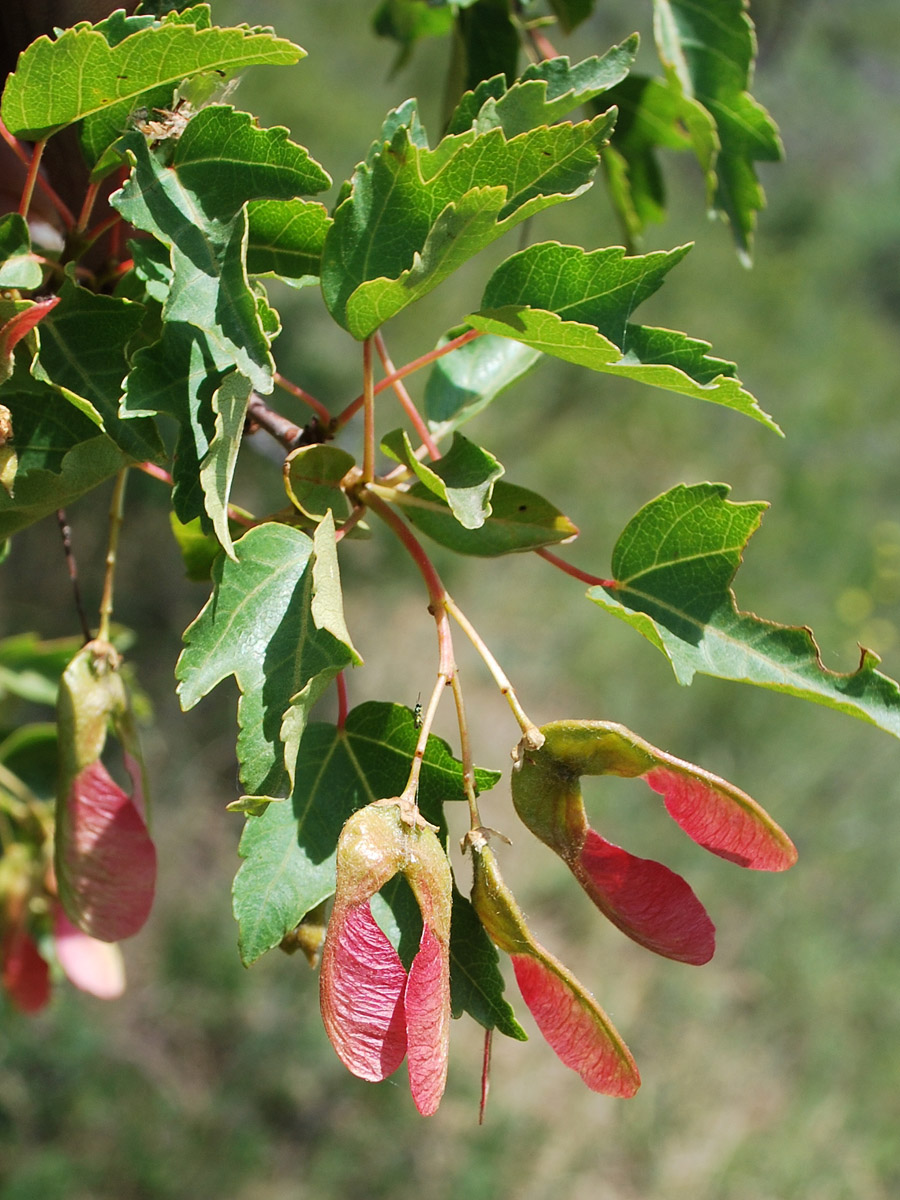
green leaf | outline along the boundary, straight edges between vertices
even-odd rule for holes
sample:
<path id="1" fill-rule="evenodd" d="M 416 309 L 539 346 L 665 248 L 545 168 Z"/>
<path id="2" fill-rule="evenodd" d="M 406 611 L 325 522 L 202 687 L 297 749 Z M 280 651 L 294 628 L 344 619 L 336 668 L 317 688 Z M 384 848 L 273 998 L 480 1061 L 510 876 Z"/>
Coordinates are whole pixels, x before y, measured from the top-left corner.
<path id="1" fill-rule="evenodd" d="M 293 287 L 301 287 L 318 280 L 325 237 L 332 222 L 324 206 L 316 202 L 297 199 L 251 201 L 248 205 L 248 234 L 246 254 L 247 272 L 251 275 L 276 275 Z"/>
<path id="2" fill-rule="evenodd" d="M 435 497 L 424 485 L 417 483 L 407 492 L 398 494 L 396 498 L 410 522 L 430 538 L 456 552 L 482 557 L 491 557 L 560 543 L 576 536 L 579 530 L 552 504 L 533 492 L 501 480 L 495 484 L 492 497 L 492 512 L 480 529 L 472 530 L 463 528 L 447 506 Z"/>
<path id="3" fill-rule="evenodd" d="M 213 395 L 212 407 L 215 418 L 215 432 L 204 460 L 200 465 L 199 478 L 203 491 L 205 508 L 220 544 L 231 559 L 235 558 L 228 517 L 228 505 L 233 475 L 240 446 L 251 392 L 251 383 L 237 372 L 231 372 Z"/>
<path id="4" fill-rule="evenodd" d="M 289 42 L 246 26 L 228 29 L 202 28 L 170 18 L 157 27 L 144 29 L 111 46 L 103 34 L 85 25 L 63 32 L 56 41 L 42 35 L 20 55 L 16 69 L 7 80 L 0 110 L 3 122 L 14 135 L 29 140 L 42 139 L 77 121 L 83 121 L 82 146 L 90 164 L 95 164 L 127 125 L 131 114 L 140 107 L 164 107 L 171 102 L 173 89 L 186 79 L 207 73 L 224 78 L 253 63 L 293 64 L 305 53 Z"/>
<path id="5" fill-rule="evenodd" d="M 495 399 L 499 394 L 526 374 L 542 358 L 539 351 L 506 338 L 485 335 L 465 344 L 436 361 L 433 366 L 425 387 L 424 406 L 429 425 L 436 438 L 442 437 L 473 417 Z M 439 341 L 439 347 L 464 332 L 465 327 L 452 330 Z"/>
<path id="6" fill-rule="evenodd" d="M 633 324 L 629 319 L 635 307 L 660 287 L 667 272 L 689 251 L 689 246 L 627 258 L 621 246 L 589 252 L 577 247 L 550 242 L 534 245 L 503 262 L 486 285 L 480 312 L 469 316 L 467 322 L 480 330 L 513 338 L 546 353 L 592 369 L 632 379 L 732 408 L 780 433 L 778 427 L 735 377 L 735 364 L 708 355 L 709 344 L 675 331 Z"/>
<path id="7" fill-rule="evenodd" d="M 288 128 L 280 126 L 260 129 L 252 116 L 226 105 L 210 105 L 200 110 L 189 120 L 175 146 L 171 164 L 183 185 L 197 196 L 207 217 L 224 221 L 234 216 L 246 201 L 266 199 L 287 201 L 302 195 L 318 193 L 331 187 L 331 179 L 304 148 L 288 140 Z"/>
<path id="8" fill-rule="evenodd" d="M 161 341 L 136 353 L 132 370 L 127 379 L 122 411 L 137 415 L 168 413 L 181 423 L 173 464 L 173 505 L 180 520 L 186 523 L 199 516 L 207 520 L 203 493 L 199 479 L 200 465 L 205 459 L 216 433 L 213 397 L 229 371 L 230 363 L 204 332 L 188 323 L 168 321 L 163 328 Z"/>
<path id="9" fill-rule="evenodd" d="M 374 31 L 379 36 L 391 39 L 399 43 L 401 48 L 391 72 L 397 71 L 407 63 L 416 42 L 425 37 L 446 35 L 453 29 L 453 15 L 448 7 L 436 7 L 427 0 L 382 0 L 372 17 Z"/>
<path id="10" fill-rule="evenodd" d="M 564 32 L 570 32 L 591 15 L 594 7 L 594 0 L 549 0 L 550 6 L 557 17 Z"/>
<path id="11" fill-rule="evenodd" d="M 31 290 L 39 288 L 43 277 L 42 268 L 32 252 L 30 237 L 27 224 L 22 216 L 17 213 L 8 213 L 0 217 L 0 288 L 13 288 Z"/>
<path id="12" fill-rule="evenodd" d="M 305 534 L 282 524 L 269 523 L 253 528 L 234 544 L 235 560 L 220 558 L 213 568 L 214 589 L 211 597 L 184 635 L 185 646 L 176 668 L 182 706 L 186 711 L 229 675 L 234 675 L 240 691 L 238 752 L 242 782 L 248 794 L 277 796 L 289 786 L 281 733 L 282 721 L 297 694 L 309 686 L 320 694 L 332 677 L 357 658 L 352 646 L 334 636 L 313 608 L 315 596 L 313 541 Z"/>
<path id="13" fill-rule="evenodd" d="M 234 366 L 251 381 L 254 388 L 264 393 L 271 390 L 274 367 L 253 292 L 246 277 L 242 249 L 246 234 L 246 216 L 242 208 L 226 220 L 207 216 L 203 203 L 208 191 L 199 196 L 184 184 L 177 169 L 164 167 L 150 151 L 144 138 L 133 132 L 119 142 L 134 162 L 132 177 L 109 201 L 130 223 L 148 232 L 170 250 L 173 278 L 163 311 L 164 321 L 190 323 L 205 333 L 220 368 Z M 219 196 L 209 206 L 221 212 Z M 237 202 L 234 191 L 229 201 Z"/>
<path id="14" fill-rule="evenodd" d="M 130 461 L 107 436 L 100 435 L 84 440 L 77 438 L 67 451 L 58 443 L 37 447 L 38 451 L 60 456 L 59 470 L 32 469 L 24 477 L 16 476 L 14 496 L 10 497 L 5 490 L 0 489 L 0 540 L 67 506 L 115 474 Z M 57 395 L 49 387 L 44 394 L 47 398 Z M 65 405 L 71 412 L 75 412 L 71 405 Z"/>
<path id="15" fill-rule="evenodd" d="M 484 82 L 462 98 L 452 118 L 448 132 L 459 133 L 473 125 L 480 133 L 496 127 L 502 128 L 506 137 L 511 138 L 529 130 L 558 121 L 577 108 L 612 88 L 627 76 L 637 51 L 639 40 L 636 34 L 601 56 L 594 56 L 572 66 L 568 57 L 558 57 L 531 64 L 516 82 L 499 94 L 498 80 L 502 83 L 502 75 Z"/>
<path id="16" fill-rule="evenodd" d="M 502 73 L 511 84 L 517 73 L 519 50 L 519 30 L 512 20 L 508 0 L 475 0 L 470 4 L 462 6 L 457 19 L 457 36 L 455 49 L 462 59 L 460 66 L 465 90 L 475 89 L 479 82 Z"/>
<path id="17" fill-rule="evenodd" d="M 291 802 L 270 805 L 261 816 L 248 819 L 239 849 L 244 861 L 234 881 L 234 911 L 240 927 L 239 941 L 242 959 L 248 965 L 277 944 L 316 905 L 333 893 L 335 877 L 335 849 L 341 828 L 352 812 L 373 800 L 398 795 L 406 784 L 419 733 L 409 708 L 370 701 L 350 711 L 343 729 L 320 723 L 309 724 L 300 743 Z M 464 800 L 461 763 L 452 756 L 446 743 L 433 735 L 428 738 L 420 779 L 419 804 L 424 816 L 432 821 L 444 802 Z M 476 789 L 486 791 L 499 780 L 499 772 L 476 770 Z"/>
<path id="18" fill-rule="evenodd" d="M 469 900 L 454 887 L 451 929 L 450 967 L 451 1007 L 453 1017 L 458 1018 L 465 1011 L 487 1030 L 496 1029 L 504 1035 L 520 1041 L 528 1040 L 526 1033 L 517 1020 L 513 1009 L 504 996 L 504 981 L 500 969 L 497 951 L 484 929 Z"/>
<path id="19" fill-rule="evenodd" d="M 12 695 L 33 703 L 55 707 L 60 676 L 83 643 L 77 638 L 40 639 L 35 633 L 22 633 L 0 640 L 0 699 Z"/>
<path id="20" fill-rule="evenodd" d="M 347 451 L 333 445 L 320 444 L 301 447 L 290 453 L 285 461 L 285 485 L 288 496 L 299 511 L 316 520 L 322 518 L 330 509 L 340 521 L 345 519 L 349 512 L 349 505 L 346 495 L 339 486 L 340 482 L 355 463 L 353 456 Z"/>
<path id="21" fill-rule="evenodd" d="M 766 203 L 754 169 L 755 161 L 777 161 L 784 155 L 777 127 L 765 109 L 749 93 L 756 50 L 755 32 L 744 0 L 654 0 L 654 28 L 659 55 L 666 67 L 668 77 L 684 96 L 700 103 L 714 119 L 720 145 L 710 199 L 718 211 L 729 220 L 741 258 L 749 264 L 755 214 Z"/>
<path id="22" fill-rule="evenodd" d="M 187 522 L 181 522 L 173 510 L 169 515 L 172 532 L 180 550 L 185 569 L 186 578 L 194 582 L 206 582 L 210 580 L 213 563 L 222 552 L 222 547 L 216 537 L 204 531 L 199 517 Z"/>
<path id="23" fill-rule="evenodd" d="M 612 116 L 606 115 L 577 125 L 565 124 L 537 129 L 508 140 L 498 127 L 480 135 L 475 129 L 443 139 L 434 151 L 413 142 L 408 125 L 400 125 L 388 144 L 355 170 L 349 195 L 339 206 L 325 240 L 322 267 L 322 290 L 333 317 L 361 341 L 375 331 L 382 323 L 433 288 L 470 257 L 532 214 L 581 193 L 588 184 L 612 127 Z"/>
<path id="24" fill-rule="evenodd" d="M 67 279 L 60 292 L 60 302 L 41 324 L 39 366 L 33 372 L 57 386 L 75 403 L 84 408 L 85 401 L 102 420 L 102 428 L 124 452 L 135 461 L 160 460 L 165 454 L 155 423 L 146 419 L 123 420 L 118 413 L 123 391 L 123 381 L 128 371 L 127 347 L 145 315 L 142 307 L 126 300 L 93 293 Z"/>
<path id="25" fill-rule="evenodd" d="M 430 467 L 416 458 L 408 436 L 404 430 L 395 430 L 382 440 L 381 449 L 411 469 L 427 489 L 446 503 L 457 520 L 467 530 L 479 529 L 491 514 L 491 497 L 495 481 L 503 474 L 505 469 L 494 456 L 456 432 L 450 450 Z"/>
<path id="26" fill-rule="evenodd" d="M 684 95 L 670 80 L 631 75 L 608 93 L 604 100 L 617 106 L 619 116 L 612 140 L 603 157 L 610 194 L 630 242 L 636 243 L 648 223 L 663 221 L 665 214 L 665 189 L 657 155 L 657 149 L 685 150 L 693 147 L 705 171 L 709 172 L 719 147 L 713 119 L 703 107 Z"/>
<path id="27" fill-rule="evenodd" d="M 859 669 L 846 675 L 826 669 L 810 629 L 777 624 L 738 609 L 731 584 L 746 545 L 767 506 L 759 502 L 736 504 L 725 499 L 730 489 L 726 485 L 706 483 L 673 488 L 641 509 L 626 527 L 615 546 L 612 563 L 615 588 L 592 587 L 587 596 L 601 607 L 635 628 L 666 655 L 680 684 L 690 684 L 696 672 L 763 686 L 822 704 L 862 719 L 900 737 L 900 686 L 874 669 L 880 659 L 863 649 Z"/>

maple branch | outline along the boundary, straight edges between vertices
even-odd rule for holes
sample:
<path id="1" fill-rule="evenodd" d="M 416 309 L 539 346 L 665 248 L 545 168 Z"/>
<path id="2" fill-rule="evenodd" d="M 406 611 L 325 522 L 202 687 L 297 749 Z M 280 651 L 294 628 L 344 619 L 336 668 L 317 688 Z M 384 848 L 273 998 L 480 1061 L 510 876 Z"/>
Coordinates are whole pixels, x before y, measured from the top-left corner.
<path id="1" fill-rule="evenodd" d="M 304 403 L 314 411 L 325 428 L 330 426 L 332 419 L 330 412 L 322 403 L 304 389 L 284 377 L 277 371 L 274 376 L 274 383 Z"/>

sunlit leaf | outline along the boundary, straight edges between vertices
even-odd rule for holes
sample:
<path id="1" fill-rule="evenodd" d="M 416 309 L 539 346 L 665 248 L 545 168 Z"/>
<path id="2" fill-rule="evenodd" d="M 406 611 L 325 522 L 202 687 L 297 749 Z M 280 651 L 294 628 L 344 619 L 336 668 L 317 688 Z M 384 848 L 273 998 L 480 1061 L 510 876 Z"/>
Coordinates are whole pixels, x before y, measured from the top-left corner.
<path id="1" fill-rule="evenodd" d="M 696 672 L 763 686 L 822 704 L 859 718 L 900 737 L 900 685 L 876 670 L 878 656 L 864 649 L 857 670 L 844 674 L 827 669 L 810 629 L 779 624 L 739 610 L 731 585 L 746 545 L 759 523 L 766 504 L 729 502 L 727 485 L 705 483 L 690 486 L 680 485 L 647 504 L 627 525 L 613 551 L 614 588 L 592 587 L 587 594 L 597 605 L 633 626 L 667 656 L 680 683 L 689 684 Z"/>
<path id="2" fill-rule="evenodd" d="M 445 502 L 456 519 L 467 530 L 480 529 L 491 514 L 491 497 L 495 482 L 504 472 L 504 468 L 493 455 L 456 432 L 449 451 L 430 466 L 416 458 L 408 436 L 404 430 L 396 430 L 384 437 L 381 448 L 413 471 L 425 488 Z"/>
<path id="3" fill-rule="evenodd" d="M 480 311 L 467 317 L 468 323 L 485 332 L 513 338 L 543 352 L 586 367 L 728 406 L 778 431 L 778 427 L 737 380 L 735 364 L 708 355 L 710 345 L 674 331 L 635 324 L 629 320 L 635 307 L 660 287 L 666 274 L 687 252 L 690 246 L 628 258 L 619 246 L 588 252 L 579 247 L 550 242 L 534 245 L 506 260 L 494 273 L 486 287 Z"/>
<path id="4" fill-rule="evenodd" d="M 306 533 L 272 522 L 250 529 L 234 546 L 235 559 L 218 559 L 213 570 L 214 587 L 212 597 L 184 634 L 185 646 L 176 668 L 182 707 L 187 710 L 227 677 L 233 674 L 240 690 L 238 751 L 243 785 L 250 795 L 282 795 L 288 784 L 281 734 L 282 721 L 295 696 L 308 687 L 318 696 L 337 672 L 355 660 L 355 652 L 316 622 L 314 610 L 313 543 Z"/>

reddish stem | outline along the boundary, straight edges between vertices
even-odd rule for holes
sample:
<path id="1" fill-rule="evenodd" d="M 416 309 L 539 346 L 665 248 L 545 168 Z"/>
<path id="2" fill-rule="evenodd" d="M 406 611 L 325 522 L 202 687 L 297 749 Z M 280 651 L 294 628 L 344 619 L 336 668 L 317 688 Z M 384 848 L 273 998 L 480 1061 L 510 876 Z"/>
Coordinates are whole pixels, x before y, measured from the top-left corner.
<path id="1" fill-rule="evenodd" d="M 46 138 L 35 143 L 29 163 L 28 170 L 19 208 L 19 212 L 22 217 L 27 218 L 36 181 L 39 176 L 40 163 L 47 140 Z"/>
<path id="2" fill-rule="evenodd" d="M 424 420 L 420 414 L 401 379 L 396 378 L 393 385 L 394 390 L 400 402 L 432 460 L 436 460 L 441 457 L 441 453 L 433 439 Z M 383 337 L 380 332 L 375 334 L 375 345 L 387 376 L 396 375 L 396 369 L 388 353 Z"/>
<path id="3" fill-rule="evenodd" d="M 71 229 L 75 223 L 74 215 L 46 178 L 38 173 L 36 185 L 47 197 L 60 215 L 67 229 Z M 31 158 L 23 144 L 9 132 L 4 123 L 0 120 L 0 135 L 23 165 L 29 167 Z"/>
<path id="4" fill-rule="evenodd" d="M 348 712 L 348 697 L 346 681 L 344 672 L 342 671 L 336 675 L 335 680 L 337 692 L 338 706 L 338 710 L 336 724 L 339 731 L 344 729 Z"/>
<path id="5" fill-rule="evenodd" d="M 324 404 L 300 387 L 276 372 L 274 376 L 274 382 L 281 388 L 300 400 L 314 411 L 326 427 L 330 425 L 332 418 L 330 413 Z"/>
<path id="6" fill-rule="evenodd" d="M 612 590 L 618 586 L 616 581 L 602 578 L 586 572 L 568 563 L 545 548 L 538 548 L 535 553 L 565 573 L 590 585 L 599 586 Z"/>
<path id="7" fill-rule="evenodd" d="M 85 235 L 85 239 L 87 246 L 91 245 L 100 238 L 108 231 L 115 228 L 121 221 L 121 216 L 117 213 L 112 213 L 111 215 L 96 225 Z"/>
<path id="8" fill-rule="evenodd" d="M 363 364 L 364 386 L 363 396 L 364 406 L 364 439 L 362 477 L 364 484 L 374 480 L 375 450 L 375 435 L 374 392 L 372 362 L 372 338 L 368 337 L 363 343 Z"/>
<path id="9" fill-rule="evenodd" d="M 91 182 L 88 186 L 79 216 L 76 224 L 74 232 L 79 233 L 83 233 L 87 228 L 100 188 L 100 182 Z M 116 219 L 119 219 L 118 214 L 116 214 Z"/>
<path id="10" fill-rule="evenodd" d="M 170 473 L 150 461 L 140 463 L 134 464 L 134 467 L 152 478 L 164 483 L 169 487 L 173 487 L 173 479 Z M 229 504 L 228 511 L 229 519 L 249 529 L 258 523 Z"/>
<path id="11" fill-rule="evenodd" d="M 484 1121 L 490 1085 L 490 1075 L 492 1040 L 492 1029 L 486 1029 L 484 1039 L 481 1095 L 479 1111 L 479 1125 L 483 1125 Z"/>
<path id="12" fill-rule="evenodd" d="M 478 337 L 483 336 L 482 331 L 472 329 L 443 345 L 419 357 L 382 379 L 374 388 L 374 396 L 389 388 L 393 386 L 396 381 L 416 371 Z M 365 402 L 364 392 L 348 405 L 333 421 L 333 428 L 336 432 L 345 425 L 359 410 Z"/>

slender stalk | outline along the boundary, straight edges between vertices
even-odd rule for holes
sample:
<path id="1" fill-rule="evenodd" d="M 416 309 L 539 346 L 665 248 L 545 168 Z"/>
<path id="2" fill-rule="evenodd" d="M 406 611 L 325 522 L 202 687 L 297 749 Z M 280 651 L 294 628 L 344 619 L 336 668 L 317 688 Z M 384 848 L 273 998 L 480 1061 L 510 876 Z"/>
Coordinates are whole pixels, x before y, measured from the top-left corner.
<path id="1" fill-rule="evenodd" d="M 590 585 L 601 586 L 609 589 L 617 587 L 616 581 L 595 576 L 580 569 L 560 558 L 545 548 L 540 548 L 533 551 L 538 555 L 563 572 Z"/>
<path id="2" fill-rule="evenodd" d="M 115 567 L 124 506 L 124 494 L 128 468 L 123 468 L 117 475 L 112 497 L 109 516 L 110 531 L 107 551 L 103 593 L 101 601 L 98 640 L 102 642 L 109 642 L 110 623 L 113 607 L 113 591 Z"/>
<path id="3" fill-rule="evenodd" d="M 171 487 L 174 481 L 171 474 L 162 468 L 151 462 L 135 463 L 135 469 Z M 228 519 L 248 528 L 252 527 L 257 523 L 256 520 L 230 504 L 228 510 Z"/>
<path id="4" fill-rule="evenodd" d="M 418 410 L 408 391 L 400 378 L 395 378 L 393 386 L 394 390 L 403 408 L 410 420 L 432 460 L 436 460 L 441 457 L 441 453 L 433 439 L 424 420 Z M 379 331 L 375 336 L 375 345 L 387 376 L 396 375 L 396 369 L 389 355 L 382 335 Z"/>
<path id="5" fill-rule="evenodd" d="M 332 418 L 330 412 L 322 403 L 309 393 L 280 374 L 276 372 L 274 376 L 274 383 L 312 409 L 326 427 L 330 426 Z"/>
<path id="6" fill-rule="evenodd" d="M 78 577 L 77 566 L 71 539 L 71 529 L 67 521 L 66 512 L 60 508 L 57 512 L 57 519 L 61 535 L 66 563 L 73 592 L 74 602 L 81 626 L 85 643 L 91 640 L 92 636 L 85 611 Z"/>
<path id="7" fill-rule="evenodd" d="M 67 229 L 71 229 L 75 223 L 75 216 L 45 177 L 38 174 L 36 181 L 36 185 L 46 196 L 61 217 Z M 4 123 L 0 120 L 0 135 L 22 164 L 28 167 L 30 163 L 31 157 L 22 143 L 9 132 Z"/>
<path id="8" fill-rule="evenodd" d="M 172 475 L 164 469 L 151 462 L 147 461 L 142 463 L 136 464 L 137 469 L 151 477 L 165 483 L 171 487 L 173 483 Z"/>
<path id="9" fill-rule="evenodd" d="M 375 422 L 374 401 L 375 397 L 372 358 L 372 337 L 365 339 L 363 344 L 364 416 L 364 441 L 362 479 L 364 483 L 370 482 L 374 479 L 375 451 Z"/>
<path id="10" fill-rule="evenodd" d="M 336 725 L 339 731 L 344 729 L 348 711 L 348 695 L 345 675 L 343 671 L 337 674 L 335 679 L 338 703 L 338 711 Z"/>
<path id="11" fill-rule="evenodd" d="M 101 221 L 85 234 L 85 249 L 100 239 L 104 234 L 113 229 L 120 224 L 122 219 L 119 214 L 114 212 L 108 217 Z"/>
<path id="12" fill-rule="evenodd" d="M 470 827 L 477 830 L 482 824 L 478 808 L 475 781 L 474 765 L 463 694 L 457 668 L 450 681 L 453 692 L 457 715 L 457 722 L 460 735 L 461 758 L 463 769 L 463 783 L 470 814 Z"/>
<path id="13" fill-rule="evenodd" d="M 543 744 L 544 736 L 522 707 L 511 683 L 486 644 L 465 615 L 458 607 L 449 595 L 445 595 L 444 603 L 448 612 L 457 622 L 463 630 L 488 668 L 502 694 L 505 696 L 529 746 L 536 748 Z"/>
<path id="14" fill-rule="evenodd" d="M 479 1110 L 479 1126 L 484 1123 L 486 1108 L 490 1087 L 490 1076 L 492 1041 L 492 1029 L 486 1029 L 484 1039 L 481 1094 Z"/>
<path id="15" fill-rule="evenodd" d="M 78 234 L 82 233 L 86 230 L 101 186 L 100 182 L 91 182 L 87 189 L 81 211 L 77 220 L 75 227 L 74 232 Z M 121 219 L 116 213 L 114 219 Z M 92 236 L 91 240 L 95 240 Z"/>
<path id="16" fill-rule="evenodd" d="M 47 139 L 45 138 L 35 143 L 29 164 L 19 208 L 19 213 L 23 218 L 27 217 L 34 189 L 39 173 L 40 165 Z"/>
<path id="17" fill-rule="evenodd" d="M 393 385 L 397 379 L 401 379 L 482 335 L 481 331 L 472 329 L 443 345 L 419 357 L 382 379 L 374 388 L 375 396 Z M 359 410 L 365 402 L 365 392 L 355 398 L 343 411 L 334 418 L 332 427 L 335 432 L 343 427 Z"/>

